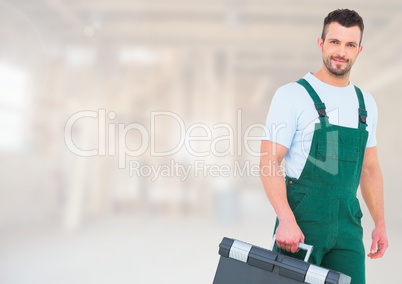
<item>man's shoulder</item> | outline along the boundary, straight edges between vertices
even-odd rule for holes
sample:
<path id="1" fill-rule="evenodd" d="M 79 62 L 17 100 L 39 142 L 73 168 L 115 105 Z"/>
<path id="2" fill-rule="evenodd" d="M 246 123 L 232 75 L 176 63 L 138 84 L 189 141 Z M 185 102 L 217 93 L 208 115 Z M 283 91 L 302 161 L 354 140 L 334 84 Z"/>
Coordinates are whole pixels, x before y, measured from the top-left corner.
<path id="1" fill-rule="evenodd" d="M 374 96 L 368 91 L 361 89 L 364 99 L 367 100 L 374 102 L 375 102 Z"/>
<path id="2" fill-rule="evenodd" d="M 365 104 L 367 109 L 374 108 L 376 109 L 377 107 L 377 105 L 374 97 L 370 92 L 360 88 L 361 92 L 362 92 Z"/>
<path id="3" fill-rule="evenodd" d="M 301 94 L 307 94 L 307 93 L 303 86 L 302 86 L 295 81 L 296 82 L 291 82 L 281 86 L 276 90 L 275 96 L 278 96 L 290 98 L 300 97 Z"/>

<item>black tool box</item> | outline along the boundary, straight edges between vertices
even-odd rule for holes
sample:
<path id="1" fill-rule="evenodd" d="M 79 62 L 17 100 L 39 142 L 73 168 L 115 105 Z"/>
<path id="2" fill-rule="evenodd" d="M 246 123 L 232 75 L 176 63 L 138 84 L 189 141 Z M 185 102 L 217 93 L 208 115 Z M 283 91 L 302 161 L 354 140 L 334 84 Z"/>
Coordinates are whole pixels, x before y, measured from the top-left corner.
<path id="1" fill-rule="evenodd" d="M 308 255 L 304 261 L 287 256 L 237 240 L 224 237 L 219 246 L 219 253 L 220 257 L 213 284 L 293 284 L 300 283 L 323 284 L 350 284 L 351 278 L 344 274 L 307 263 Z M 302 246 L 302 249 L 306 248 Z"/>

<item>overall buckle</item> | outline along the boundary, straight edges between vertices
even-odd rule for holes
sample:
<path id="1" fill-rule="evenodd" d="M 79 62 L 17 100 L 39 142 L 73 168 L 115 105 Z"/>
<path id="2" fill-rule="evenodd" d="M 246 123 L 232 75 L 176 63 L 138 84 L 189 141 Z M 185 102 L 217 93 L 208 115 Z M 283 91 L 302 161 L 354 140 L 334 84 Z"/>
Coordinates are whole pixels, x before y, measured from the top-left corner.
<path id="1" fill-rule="evenodd" d="M 367 127 L 367 111 L 364 109 L 359 108 L 359 121 L 360 123 L 366 125 Z"/>
<path id="2" fill-rule="evenodd" d="M 326 107 L 324 103 L 320 102 L 316 102 L 318 103 L 315 103 L 315 107 L 317 111 L 320 118 L 328 117 L 327 116 L 326 111 Z"/>

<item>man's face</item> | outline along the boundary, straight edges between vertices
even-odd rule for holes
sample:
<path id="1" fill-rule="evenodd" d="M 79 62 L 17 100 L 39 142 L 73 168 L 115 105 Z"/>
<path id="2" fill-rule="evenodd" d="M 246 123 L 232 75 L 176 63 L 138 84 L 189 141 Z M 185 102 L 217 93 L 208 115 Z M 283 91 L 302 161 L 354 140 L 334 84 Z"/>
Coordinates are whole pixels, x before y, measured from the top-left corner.
<path id="1" fill-rule="evenodd" d="M 338 77 L 341 77 L 348 74 L 362 48 L 359 44 L 361 37 L 361 33 L 358 26 L 347 28 L 334 21 L 328 26 L 325 40 L 319 39 L 318 43 L 323 55 L 323 62 L 328 71 L 332 74 Z"/>

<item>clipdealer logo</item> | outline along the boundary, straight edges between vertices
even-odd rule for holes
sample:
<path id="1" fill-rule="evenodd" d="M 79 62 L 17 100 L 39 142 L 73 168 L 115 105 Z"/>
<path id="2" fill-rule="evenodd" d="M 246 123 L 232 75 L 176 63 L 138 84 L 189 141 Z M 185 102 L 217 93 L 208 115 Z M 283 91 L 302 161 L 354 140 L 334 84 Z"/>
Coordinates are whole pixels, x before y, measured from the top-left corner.
<path id="1" fill-rule="evenodd" d="M 320 154 L 316 157 L 314 157 L 309 154 L 311 149 L 311 143 L 315 131 L 324 127 L 321 123 L 318 118 L 307 125 L 307 126 L 302 133 L 301 146 L 301 151 L 308 162 L 319 168 L 324 171 L 334 176 L 339 173 L 339 146 L 340 148 L 339 140 L 340 142 L 339 132 L 335 129 L 330 128 L 330 131 L 326 131 L 325 138 L 321 138 L 321 140 L 316 150 Z M 332 124 L 339 125 L 340 117 L 339 109 L 337 108 L 328 112 L 328 116 L 331 117 Z"/>
<path id="2" fill-rule="evenodd" d="M 239 157 L 245 153 L 252 157 L 261 157 L 260 149 L 250 146 L 253 142 L 259 144 L 263 135 L 275 136 L 286 125 L 279 125 L 269 132 L 265 125 L 260 123 L 251 124 L 243 130 L 241 109 L 237 110 L 235 125 L 222 122 L 211 125 L 199 122 L 188 125 L 177 113 L 166 111 L 152 111 L 149 115 L 149 123 L 144 125 L 138 122 L 118 123 L 114 121 L 118 116 L 115 111 L 97 110 L 84 110 L 71 115 L 65 124 L 64 135 L 65 144 L 71 153 L 81 157 L 108 156 L 117 156 L 118 169 L 125 169 L 128 164 L 130 176 L 148 177 L 154 180 L 159 177 L 179 177 L 181 181 L 186 180 L 192 171 L 193 176 L 227 177 L 240 175 L 259 176 L 259 165 L 246 161 L 241 163 L 233 157 Z M 80 137 L 83 131 L 83 126 L 89 123 L 97 129 L 97 137 L 91 137 L 92 144 L 84 143 Z M 142 157 L 153 158 L 165 158 L 170 157 L 170 162 L 163 164 L 141 163 Z M 171 143 L 166 147 L 166 132 L 171 130 L 164 128 L 167 122 L 175 128 Z M 231 157 L 232 165 L 228 165 L 225 157 Z M 186 157 L 184 162 L 179 162 L 177 157 Z M 158 149 L 157 145 L 165 145 L 164 150 Z M 211 158 L 215 163 L 207 163 Z M 226 161 L 226 164 L 216 163 Z"/>
<path id="3" fill-rule="evenodd" d="M 259 178 L 261 173 L 259 164 L 253 164 L 249 161 L 242 162 L 235 160 L 232 166 L 225 164 L 209 164 L 202 160 L 196 160 L 191 164 L 180 163 L 172 159 L 168 164 L 142 164 L 136 160 L 129 161 L 129 173 L 130 177 L 141 177 L 150 178 L 152 182 L 159 178 L 176 177 L 180 179 L 180 181 L 185 181 L 192 173 L 194 178 L 201 177 L 223 178 L 236 177 L 245 177 L 243 176 Z M 282 166 L 274 167 L 273 166 L 275 162 L 271 162 L 263 166 L 263 175 L 281 175 L 284 170 Z"/>

